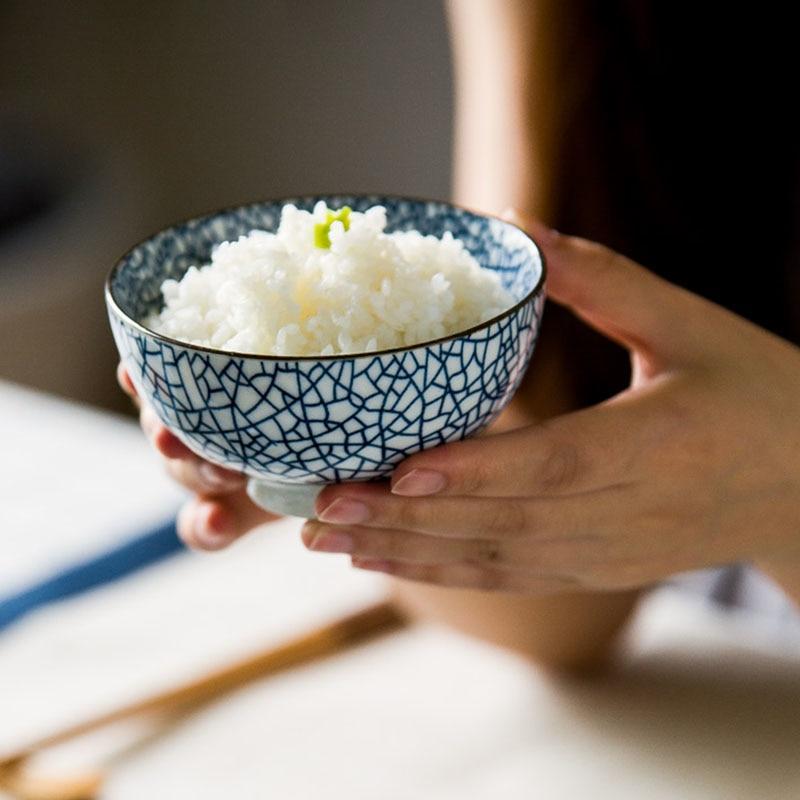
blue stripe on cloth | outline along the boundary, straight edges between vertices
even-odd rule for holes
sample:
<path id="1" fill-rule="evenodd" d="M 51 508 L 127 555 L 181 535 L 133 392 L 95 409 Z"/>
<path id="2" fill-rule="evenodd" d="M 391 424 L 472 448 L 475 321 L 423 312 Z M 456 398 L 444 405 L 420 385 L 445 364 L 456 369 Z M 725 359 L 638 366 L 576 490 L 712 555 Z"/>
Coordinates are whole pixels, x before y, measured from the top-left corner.
<path id="1" fill-rule="evenodd" d="M 139 570 L 185 550 L 184 544 L 178 539 L 174 519 L 154 529 L 131 539 L 107 551 L 54 573 L 22 591 L 0 599 L 0 630 L 17 621 L 27 614 L 45 605 L 72 597 L 125 577 Z"/>

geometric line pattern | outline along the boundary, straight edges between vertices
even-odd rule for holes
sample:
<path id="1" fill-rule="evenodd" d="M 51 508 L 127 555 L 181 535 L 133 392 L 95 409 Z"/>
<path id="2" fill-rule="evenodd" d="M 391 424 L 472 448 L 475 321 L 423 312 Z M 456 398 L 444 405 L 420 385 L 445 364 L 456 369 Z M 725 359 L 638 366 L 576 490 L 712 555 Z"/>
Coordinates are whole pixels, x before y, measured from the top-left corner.
<path id="1" fill-rule="evenodd" d="M 317 197 L 269 203 L 229 210 L 172 228 L 141 244 L 122 259 L 110 276 L 107 294 L 112 330 L 121 356 L 137 388 L 149 400 L 161 421 L 194 451 L 212 461 L 255 477 L 306 483 L 324 483 L 385 477 L 400 460 L 418 450 L 466 437 L 489 423 L 505 407 L 521 380 L 535 346 L 544 303 L 543 287 L 515 310 L 471 332 L 433 343 L 379 353 L 325 357 L 285 358 L 232 354 L 180 343 L 131 324 L 160 308 L 160 283 L 167 277 L 179 277 L 190 265 L 208 262 L 214 244 L 257 228 L 275 230 L 284 202 L 312 208 Z M 328 204 L 361 210 L 377 203 L 386 206 L 390 230 L 415 229 L 440 236 L 445 229 L 459 236 L 481 265 L 495 270 L 519 303 L 541 282 L 542 266 L 539 254 L 527 238 L 511 226 L 439 203 L 380 197 L 326 197 Z"/>

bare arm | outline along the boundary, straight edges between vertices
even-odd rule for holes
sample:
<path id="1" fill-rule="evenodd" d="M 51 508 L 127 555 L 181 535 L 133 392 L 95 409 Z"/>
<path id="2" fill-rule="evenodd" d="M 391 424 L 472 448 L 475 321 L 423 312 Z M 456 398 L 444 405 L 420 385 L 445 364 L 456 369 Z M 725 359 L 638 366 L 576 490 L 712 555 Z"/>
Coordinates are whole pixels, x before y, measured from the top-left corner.
<path id="1" fill-rule="evenodd" d="M 551 176 L 547 169 L 556 123 L 552 116 L 553 93 L 549 81 L 551 53 L 540 31 L 546 24 L 546 4 L 529 0 L 448 0 L 455 88 L 454 151 L 454 198 L 458 203 L 492 213 L 500 213 L 510 206 L 529 209 L 544 219 L 548 219 Z"/>

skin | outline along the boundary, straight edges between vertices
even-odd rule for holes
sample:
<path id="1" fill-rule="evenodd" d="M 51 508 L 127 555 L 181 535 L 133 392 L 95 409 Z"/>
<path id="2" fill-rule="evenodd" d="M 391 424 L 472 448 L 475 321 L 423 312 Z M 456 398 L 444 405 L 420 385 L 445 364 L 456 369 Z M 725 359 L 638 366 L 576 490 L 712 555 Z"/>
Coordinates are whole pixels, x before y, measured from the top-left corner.
<path id="1" fill-rule="evenodd" d="M 586 674 L 602 669 L 607 663 L 616 637 L 637 602 L 638 592 L 568 593 L 547 596 L 443 587 L 390 577 L 389 588 L 393 598 L 408 616 L 421 620 L 439 622 L 477 638 L 517 651 L 548 670 Z M 160 423 L 151 408 L 140 400 L 124 368 L 120 364 L 117 380 L 139 409 L 141 426 L 160 456 L 169 475 L 195 494 L 182 507 L 177 521 L 180 536 L 189 547 L 201 551 L 219 550 L 276 517 L 253 505 L 245 493 L 242 475 L 209 464 L 196 456 Z M 544 340 L 537 350 L 537 371 L 529 373 L 512 401 L 486 434 L 506 432 L 536 423 L 544 416 L 551 416 L 565 407 L 569 395 L 560 381 L 558 361 Z"/>
<path id="2" fill-rule="evenodd" d="M 543 247 L 549 267 L 549 296 L 631 351 L 632 386 L 606 403 L 534 424 L 417 453 L 398 466 L 388 484 L 337 484 L 322 491 L 317 501 L 317 520 L 304 523 L 302 540 L 313 552 L 349 554 L 354 566 L 441 587 L 535 595 L 628 590 L 653 584 L 677 572 L 741 561 L 757 563 L 774 575 L 794 598 L 799 597 L 800 414 L 800 350 L 716 305 L 664 281 L 633 262 L 597 244 L 552 232 L 532 218 L 517 219 Z M 172 476 L 199 494 L 181 513 L 180 532 L 189 545 L 217 550 L 270 517 L 246 500 L 241 476 L 205 464 L 163 429 L 147 406 L 142 407 L 142 426 L 166 459 Z M 129 378 L 121 371 L 121 383 L 132 393 Z"/>
<path id="3" fill-rule="evenodd" d="M 317 500 L 318 520 L 305 523 L 303 540 L 312 550 L 349 553 L 357 566 L 436 585 L 542 594 L 573 590 L 625 590 L 649 585 L 682 571 L 743 561 L 759 563 L 777 576 L 800 561 L 800 350 L 710 302 L 670 284 L 601 245 L 553 233 L 529 217 L 521 221 L 543 247 L 550 268 L 549 295 L 631 352 L 633 375 L 630 389 L 600 405 L 500 435 L 451 444 L 412 456 L 397 468 L 389 485 L 340 485 L 326 488 Z M 796 598 L 800 588 L 791 580 L 783 585 Z"/>
<path id="4" fill-rule="evenodd" d="M 439 622 L 470 635 L 513 650 L 535 661 L 540 667 L 555 671 L 588 674 L 606 666 L 616 637 L 637 602 L 638 592 L 568 593 L 547 596 L 443 587 L 390 577 L 388 585 L 394 600 L 406 614 L 416 619 Z M 252 504 L 245 493 L 242 475 L 214 466 L 197 457 L 162 425 L 151 408 L 140 400 L 124 368 L 120 364 L 117 380 L 139 409 L 142 428 L 160 455 L 168 474 L 195 494 L 179 512 L 178 531 L 185 544 L 194 549 L 207 552 L 221 549 L 275 517 Z M 506 432 L 534 424 L 571 406 L 568 390 L 563 381 L 560 361 L 547 332 L 542 335 L 537 351 L 536 370 L 528 373 L 510 404 L 485 434 Z"/>
<path id="5" fill-rule="evenodd" d="M 241 473 L 228 470 L 201 459 L 168 430 L 158 419 L 151 406 L 141 400 L 124 366 L 118 364 L 117 379 L 121 387 L 129 396 L 139 411 L 140 426 L 152 445 L 162 457 L 165 469 L 170 477 L 193 493 L 193 497 L 184 504 L 178 515 L 177 528 L 179 535 L 186 545 L 196 550 L 211 551 L 225 548 L 238 538 L 258 526 L 279 518 L 254 505 L 245 493 L 246 479 Z"/>

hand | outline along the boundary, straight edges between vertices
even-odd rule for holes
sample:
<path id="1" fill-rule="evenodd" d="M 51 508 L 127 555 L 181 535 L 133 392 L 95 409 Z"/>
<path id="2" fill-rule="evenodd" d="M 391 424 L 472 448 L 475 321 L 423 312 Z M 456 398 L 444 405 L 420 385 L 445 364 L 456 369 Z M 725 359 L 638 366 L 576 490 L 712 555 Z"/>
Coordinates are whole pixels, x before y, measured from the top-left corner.
<path id="1" fill-rule="evenodd" d="M 603 404 L 510 432 L 443 446 L 411 456 L 395 470 L 390 484 L 343 484 L 326 488 L 317 500 L 318 521 L 306 522 L 302 539 L 311 550 L 350 553 L 355 566 L 440 585 L 529 592 L 630 588 L 649 584 L 680 571 L 742 560 L 779 563 L 800 557 L 800 350 L 725 310 L 666 281 L 599 245 L 551 232 L 530 218 L 520 221 L 542 246 L 549 266 L 549 296 L 631 351 L 631 388 Z"/>
<path id="2" fill-rule="evenodd" d="M 139 408 L 141 426 L 148 438 L 163 458 L 168 473 L 178 482 L 195 494 L 182 508 L 178 515 L 177 528 L 181 539 L 190 547 L 203 550 L 216 550 L 227 546 L 246 532 L 259 525 L 278 518 L 255 505 L 245 493 L 246 477 L 240 473 L 224 469 L 204 460 L 191 451 L 160 422 L 152 408 L 140 399 L 124 367 L 121 363 L 117 371 L 118 383 Z"/>
<path id="3" fill-rule="evenodd" d="M 240 473 L 222 468 L 197 456 L 162 424 L 151 407 L 140 398 L 124 366 L 121 362 L 116 370 L 118 383 L 139 410 L 140 424 L 145 434 L 162 458 L 166 470 L 171 477 L 195 495 L 180 510 L 177 521 L 178 534 L 185 544 L 193 549 L 210 551 L 223 549 L 255 528 L 280 518 L 252 502 L 245 491 L 246 478 Z M 531 419 L 531 412 L 516 398 L 512 405 L 502 414 L 493 427 L 510 426 L 522 419 Z"/>

